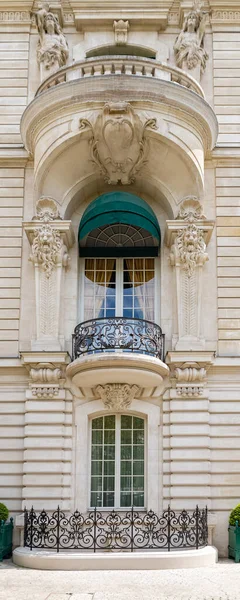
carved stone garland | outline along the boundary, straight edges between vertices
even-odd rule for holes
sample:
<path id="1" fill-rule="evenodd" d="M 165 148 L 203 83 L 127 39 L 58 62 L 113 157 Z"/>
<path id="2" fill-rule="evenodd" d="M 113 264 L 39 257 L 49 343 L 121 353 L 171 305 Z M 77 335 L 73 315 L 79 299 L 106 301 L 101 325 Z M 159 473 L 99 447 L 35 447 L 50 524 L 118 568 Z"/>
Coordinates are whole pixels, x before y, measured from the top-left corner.
<path id="1" fill-rule="evenodd" d="M 173 340 L 173 347 L 177 350 L 199 350 L 204 348 L 204 341 L 201 330 L 201 311 L 202 289 L 202 268 L 208 259 L 208 255 L 206 251 L 206 244 L 210 238 L 213 227 L 213 222 L 207 221 L 203 214 L 201 205 L 195 197 L 187 197 L 182 203 L 176 221 L 167 221 L 167 229 L 166 240 L 167 244 L 170 248 L 170 264 L 175 267 L 176 285 L 177 319 L 176 327 L 177 332 Z"/>
<path id="2" fill-rule="evenodd" d="M 113 185 L 119 184 L 128 185 L 134 182 L 137 172 L 147 163 L 147 148 L 146 129 L 157 129 L 156 119 L 148 119 L 143 123 L 135 112 L 132 106 L 129 103 L 124 102 L 120 103 L 107 103 L 94 123 L 86 119 L 80 119 L 80 129 L 90 128 L 91 136 L 89 143 L 90 147 L 91 161 L 98 167 L 106 182 Z"/>
<path id="3" fill-rule="evenodd" d="M 134 397 L 138 396 L 140 392 L 139 386 L 119 383 L 113 383 L 109 384 L 101 385 L 96 386 L 95 391 L 95 396 L 100 397 L 103 402 L 106 409 L 113 410 L 116 412 L 129 408 Z"/>
<path id="4" fill-rule="evenodd" d="M 31 245 L 31 252 L 29 260 L 34 264 L 35 270 L 36 314 L 36 340 L 32 342 L 32 350 L 61 350 L 61 345 L 59 340 L 60 308 L 61 289 L 63 276 L 63 268 L 68 266 L 69 262 L 68 250 L 73 243 L 74 237 L 71 228 L 71 222 L 60 220 L 58 209 L 54 200 L 49 198 L 41 198 L 37 204 L 36 214 L 31 223 L 25 223 L 24 227 Z"/>

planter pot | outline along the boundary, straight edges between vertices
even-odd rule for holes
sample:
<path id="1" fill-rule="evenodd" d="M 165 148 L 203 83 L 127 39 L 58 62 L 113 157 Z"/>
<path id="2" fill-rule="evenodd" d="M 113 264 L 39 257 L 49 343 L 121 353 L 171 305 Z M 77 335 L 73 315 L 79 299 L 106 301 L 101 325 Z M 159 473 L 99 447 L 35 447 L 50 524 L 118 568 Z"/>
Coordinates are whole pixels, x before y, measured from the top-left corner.
<path id="1" fill-rule="evenodd" d="M 235 522 L 237 523 L 233 526 L 230 525 L 228 529 L 229 535 L 228 556 L 230 558 L 234 558 L 236 562 L 240 562 L 240 528 L 238 524 L 238 521 Z"/>
<path id="2" fill-rule="evenodd" d="M 0 521 L 0 562 L 2 561 L 4 557 L 11 556 L 12 552 L 12 544 L 13 524 L 13 518 L 11 518 L 9 522 Z"/>

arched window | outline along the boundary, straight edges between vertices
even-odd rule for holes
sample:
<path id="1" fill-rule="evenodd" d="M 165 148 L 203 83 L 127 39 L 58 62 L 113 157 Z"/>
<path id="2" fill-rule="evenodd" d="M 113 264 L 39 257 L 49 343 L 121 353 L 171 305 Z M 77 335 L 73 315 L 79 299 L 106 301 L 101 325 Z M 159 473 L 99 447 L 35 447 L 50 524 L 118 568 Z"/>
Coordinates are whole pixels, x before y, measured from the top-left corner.
<path id="1" fill-rule="evenodd" d="M 128 414 L 103 415 L 91 420 L 91 479 L 90 502 L 91 507 L 113 508 L 132 507 L 145 507 L 145 501 L 144 495 L 145 487 L 145 421 L 140 417 Z"/>
<path id="2" fill-rule="evenodd" d="M 156 283 L 155 258 L 159 253 L 160 231 L 155 214 L 146 202 L 131 193 L 114 192 L 102 195 L 90 204 L 83 215 L 79 229 L 79 248 L 80 256 L 85 258 L 81 265 L 80 288 L 80 296 L 81 300 L 80 317 L 82 321 L 94 319 L 122 316 L 126 318 L 145 319 L 151 321 L 155 321 L 155 312 L 157 288 Z"/>
<path id="3" fill-rule="evenodd" d="M 97 57 L 112 55 L 118 56 L 120 55 L 140 57 L 154 59 L 156 58 L 156 51 L 150 48 L 146 47 L 129 44 L 125 44 L 121 45 L 106 45 L 89 50 L 86 54 L 86 58 Z"/>

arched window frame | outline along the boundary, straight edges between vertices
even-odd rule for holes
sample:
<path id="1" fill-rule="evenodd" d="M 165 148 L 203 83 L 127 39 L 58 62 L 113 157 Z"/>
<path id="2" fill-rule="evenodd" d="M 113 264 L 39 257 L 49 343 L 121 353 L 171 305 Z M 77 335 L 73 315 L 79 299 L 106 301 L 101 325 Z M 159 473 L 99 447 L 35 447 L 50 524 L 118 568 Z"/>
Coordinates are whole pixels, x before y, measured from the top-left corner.
<path id="1" fill-rule="evenodd" d="M 90 478 L 91 474 L 90 469 L 90 419 L 97 417 L 108 413 L 103 408 L 103 404 L 101 400 L 92 400 L 84 403 L 79 402 L 76 407 L 75 416 L 75 432 L 73 441 L 74 445 L 74 470 L 73 479 L 72 510 L 77 509 L 86 513 L 89 509 Z M 161 418 L 161 411 L 159 406 L 139 399 L 134 399 L 129 409 L 123 413 L 139 416 L 146 419 L 146 436 L 145 440 L 146 448 L 146 459 L 145 466 L 146 470 L 145 489 L 145 506 L 146 510 L 152 509 L 157 512 L 162 511 L 162 457 L 161 455 L 162 441 L 159 435 Z"/>

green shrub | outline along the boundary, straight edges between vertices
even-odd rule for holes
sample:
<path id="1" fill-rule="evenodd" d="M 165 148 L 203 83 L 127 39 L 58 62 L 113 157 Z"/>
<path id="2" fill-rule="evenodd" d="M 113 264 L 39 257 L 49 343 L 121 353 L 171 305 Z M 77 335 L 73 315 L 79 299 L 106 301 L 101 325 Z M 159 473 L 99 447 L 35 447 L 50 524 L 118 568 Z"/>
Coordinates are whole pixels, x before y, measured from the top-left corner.
<path id="1" fill-rule="evenodd" d="M 8 517 L 9 513 L 9 511 L 6 506 L 2 503 L 0 503 L 0 523 L 3 519 L 3 521 L 6 521 Z"/>
<path id="2" fill-rule="evenodd" d="M 240 527 L 240 504 L 239 504 L 231 511 L 229 519 L 229 525 L 235 525 L 236 521 L 238 521 Z"/>

